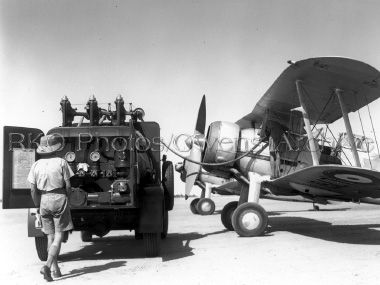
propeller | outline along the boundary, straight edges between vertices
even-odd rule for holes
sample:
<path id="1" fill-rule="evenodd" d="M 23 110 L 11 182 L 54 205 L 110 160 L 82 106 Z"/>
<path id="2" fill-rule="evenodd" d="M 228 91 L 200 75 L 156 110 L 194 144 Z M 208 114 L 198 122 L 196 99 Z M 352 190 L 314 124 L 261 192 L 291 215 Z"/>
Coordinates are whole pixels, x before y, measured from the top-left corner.
<path id="1" fill-rule="evenodd" d="M 187 145 L 191 148 L 188 158 L 192 160 L 197 162 L 201 162 L 202 154 L 204 143 L 206 119 L 206 99 L 204 94 L 199 108 L 194 134 L 191 141 L 187 141 Z M 188 161 L 186 161 L 184 167 L 186 172 L 185 189 L 185 199 L 187 199 L 195 182 L 199 172 L 201 169 L 201 165 Z"/>

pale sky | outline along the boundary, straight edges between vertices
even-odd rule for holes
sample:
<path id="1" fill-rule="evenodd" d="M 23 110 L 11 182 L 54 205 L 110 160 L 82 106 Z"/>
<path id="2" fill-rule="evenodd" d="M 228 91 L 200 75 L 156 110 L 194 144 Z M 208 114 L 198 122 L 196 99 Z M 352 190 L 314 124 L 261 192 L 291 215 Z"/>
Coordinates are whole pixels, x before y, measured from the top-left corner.
<path id="1" fill-rule="evenodd" d="M 125 101 L 144 108 L 146 112 L 146 119 L 160 122 L 163 137 L 169 139 L 172 134 L 193 133 L 198 107 L 203 93 L 207 98 L 207 123 L 218 120 L 235 121 L 250 112 L 259 98 L 287 66 L 286 60 L 297 60 L 322 56 L 342 56 L 361 60 L 380 70 L 380 32 L 380 1 L 235 1 L 191 1 L 187 0 L 157 1 L 116 1 L 74 0 L 70 1 L 46 0 L 1 0 L 0 5 L 1 12 L 0 53 L 0 127 L 7 125 L 37 127 L 45 131 L 62 123 L 59 102 L 62 96 L 67 95 L 73 104 L 85 104 L 91 94 L 95 94 L 99 102 L 113 102 L 118 93 L 123 95 Z M 176 183 L 178 193 L 184 193 L 184 184 Z M 171 159 L 176 163 L 181 160 L 171 155 Z M 354 128 L 354 132 L 361 133 L 360 127 Z M 374 104 L 375 114 L 378 105 Z M 374 119 L 380 121 L 380 115 Z M 2 165 L 2 151 L 0 157 Z"/>

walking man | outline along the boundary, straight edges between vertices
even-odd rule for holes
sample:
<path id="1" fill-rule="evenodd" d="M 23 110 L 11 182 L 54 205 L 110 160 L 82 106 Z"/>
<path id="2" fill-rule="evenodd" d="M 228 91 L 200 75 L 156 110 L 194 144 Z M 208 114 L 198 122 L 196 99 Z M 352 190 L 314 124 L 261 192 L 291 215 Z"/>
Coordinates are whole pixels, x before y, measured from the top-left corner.
<path id="1" fill-rule="evenodd" d="M 42 231 L 48 236 L 48 258 L 46 264 L 41 268 L 40 272 L 47 281 L 53 281 L 52 277 L 57 278 L 62 277 L 57 261 L 61 246 L 62 241 L 67 231 L 72 230 L 73 226 L 68 202 L 68 198 L 70 194 L 70 179 L 74 174 L 67 162 L 63 159 L 55 156 L 56 151 L 62 148 L 62 138 L 56 135 L 49 135 L 41 137 L 40 145 L 39 145 L 36 152 L 41 155 L 41 159 L 37 160 L 32 166 L 28 176 L 28 180 L 31 184 L 31 193 L 36 206 L 40 205 L 40 212 L 42 224 Z M 40 193 L 40 204 L 38 197 Z"/>

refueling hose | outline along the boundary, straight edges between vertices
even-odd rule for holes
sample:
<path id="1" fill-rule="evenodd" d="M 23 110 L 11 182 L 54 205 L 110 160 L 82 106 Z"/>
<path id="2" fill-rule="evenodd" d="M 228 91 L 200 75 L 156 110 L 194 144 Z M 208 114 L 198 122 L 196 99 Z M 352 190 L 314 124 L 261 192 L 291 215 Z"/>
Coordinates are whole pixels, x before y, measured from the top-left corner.
<path id="1" fill-rule="evenodd" d="M 207 163 L 203 162 L 195 161 L 180 154 L 169 146 L 162 140 L 161 141 L 162 144 L 166 147 L 173 153 L 186 161 L 187 161 L 203 166 L 222 166 L 230 164 L 235 162 L 247 156 L 257 148 L 267 137 L 260 139 L 252 148 L 236 158 L 225 162 L 215 163 Z"/>

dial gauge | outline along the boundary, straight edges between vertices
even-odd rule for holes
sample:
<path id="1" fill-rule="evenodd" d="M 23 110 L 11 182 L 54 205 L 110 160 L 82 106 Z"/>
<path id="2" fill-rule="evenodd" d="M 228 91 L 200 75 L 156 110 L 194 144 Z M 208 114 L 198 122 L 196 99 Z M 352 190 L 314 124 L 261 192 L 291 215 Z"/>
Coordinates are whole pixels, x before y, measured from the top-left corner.
<path id="1" fill-rule="evenodd" d="M 73 162 L 75 160 L 76 156 L 74 152 L 67 152 L 65 155 L 65 160 L 68 162 Z"/>
<path id="2" fill-rule="evenodd" d="M 93 151 L 95 152 L 91 152 L 90 155 L 90 160 L 94 162 L 98 161 L 100 159 L 100 155 L 99 152 Z"/>

